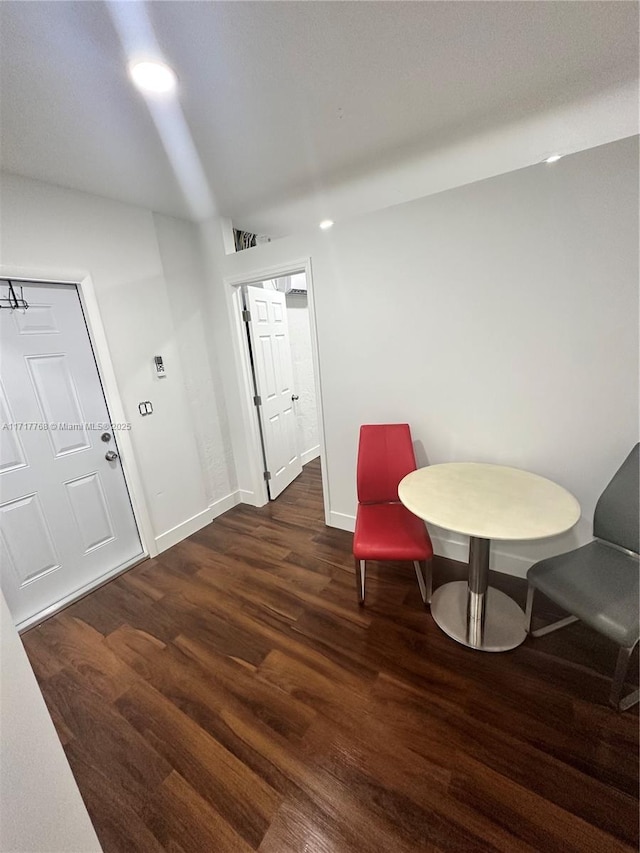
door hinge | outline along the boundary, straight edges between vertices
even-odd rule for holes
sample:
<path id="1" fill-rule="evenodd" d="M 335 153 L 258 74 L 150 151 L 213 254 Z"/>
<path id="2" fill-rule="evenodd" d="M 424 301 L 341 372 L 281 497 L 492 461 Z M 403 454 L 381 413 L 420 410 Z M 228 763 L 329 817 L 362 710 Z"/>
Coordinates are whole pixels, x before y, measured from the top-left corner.
<path id="1" fill-rule="evenodd" d="M 245 322 L 250 322 L 251 320 L 251 314 L 249 310 L 245 308 L 242 312 L 242 320 Z"/>
<path id="2" fill-rule="evenodd" d="M 259 395 L 255 395 L 253 399 L 254 405 L 256 406 L 260 406 L 262 405 L 261 396 Z"/>
<path id="3" fill-rule="evenodd" d="M 269 481 L 271 478 L 271 474 L 269 471 L 265 471 L 264 474 L 264 479 L 265 481 Z"/>

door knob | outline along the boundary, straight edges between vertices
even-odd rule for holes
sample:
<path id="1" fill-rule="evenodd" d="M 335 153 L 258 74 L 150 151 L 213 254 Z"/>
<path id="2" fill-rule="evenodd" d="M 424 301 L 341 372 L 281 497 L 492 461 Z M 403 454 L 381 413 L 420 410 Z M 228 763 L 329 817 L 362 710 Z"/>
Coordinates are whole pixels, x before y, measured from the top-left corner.
<path id="1" fill-rule="evenodd" d="M 105 455 L 105 459 L 110 462 L 115 460 L 118 458 L 118 454 L 114 451 L 112 450 L 108 450 Z"/>
<path id="2" fill-rule="evenodd" d="M 295 402 L 295 401 L 299 400 L 299 395 L 295 394 L 293 394 L 291 398 L 291 400 Z"/>

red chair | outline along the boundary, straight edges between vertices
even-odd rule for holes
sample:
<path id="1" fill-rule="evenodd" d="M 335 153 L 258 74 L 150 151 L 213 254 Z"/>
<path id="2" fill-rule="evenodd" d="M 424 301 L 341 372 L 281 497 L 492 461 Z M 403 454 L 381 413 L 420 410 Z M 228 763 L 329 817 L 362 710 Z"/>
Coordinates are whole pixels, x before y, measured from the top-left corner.
<path id="1" fill-rule="evenodd" d="M 417 469 L 409 425 L 403 424 L 361 425 L 357 465 L 358 506 L 353 544 L 359 605 L 364 603 L 366 561 L 413 561 L 423 602 L 428 604 L 431 599 L 432 583 L 431 562 L 433 554 L 432 544 L 424 522 L 404 507 L 398 496 L 398 485 L 405 475 Z"/>

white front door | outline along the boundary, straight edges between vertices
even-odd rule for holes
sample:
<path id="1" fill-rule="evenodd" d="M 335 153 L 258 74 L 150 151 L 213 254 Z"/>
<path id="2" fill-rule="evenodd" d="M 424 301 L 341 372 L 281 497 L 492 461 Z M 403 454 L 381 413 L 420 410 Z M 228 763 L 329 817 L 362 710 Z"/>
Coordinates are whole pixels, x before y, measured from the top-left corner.
<path id="1" fill-rule="evenodd" d="M 108 575 L 143 553 L 118 454 L 116 429 L 112 429 L 77 290 L 69 285 L 24 284 L 24 296 L 30 308 L 0 311 L 0 581 L 15 622 L 20 626 L 95 584 L 100 577 Z M 7 296 L 7 284 L 0 281 L 0 296 Z"/>
<path id="2" fill-rule="evenodd" d="M 246 287 L 247 301 L 250 314 L 249 326 L 257 393 L 260 399 L 259 410 L 267 469 L 270 498 L 274 499 L 303 471 L 296 439 L 296 423 L 293 405 L 292 370 L 285 293 L 254 287 Z"/>

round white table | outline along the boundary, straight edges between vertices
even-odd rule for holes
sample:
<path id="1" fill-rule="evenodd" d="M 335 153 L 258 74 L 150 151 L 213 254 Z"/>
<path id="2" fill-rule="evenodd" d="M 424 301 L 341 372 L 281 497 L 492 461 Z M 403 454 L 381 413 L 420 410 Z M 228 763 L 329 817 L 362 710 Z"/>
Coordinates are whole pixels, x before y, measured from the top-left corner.
<path id="1" fill-rule="evenodd" d="M 534 540 L 560 534 L 573 527 L 580 517 L 580 504 L 567 490 L 545 478 L 519 469 L 484 463 L 445 463 L 419 469 L 403 477 L 398 490 L 400 501 L 413 513 L 427 522 L 469 536 L 469 581 L 448 583 L 438 588 L 432 596 L 431 613 L 438 626 L 455 640 L 472 648 L 487 651 L 503 651 L 517 647 L 526 637 L 524 612 L 510 597 L 488 584 L 490 540 Z"/>

